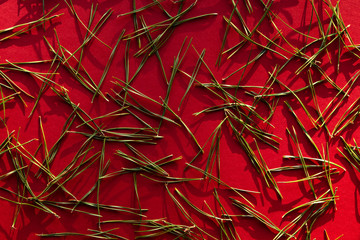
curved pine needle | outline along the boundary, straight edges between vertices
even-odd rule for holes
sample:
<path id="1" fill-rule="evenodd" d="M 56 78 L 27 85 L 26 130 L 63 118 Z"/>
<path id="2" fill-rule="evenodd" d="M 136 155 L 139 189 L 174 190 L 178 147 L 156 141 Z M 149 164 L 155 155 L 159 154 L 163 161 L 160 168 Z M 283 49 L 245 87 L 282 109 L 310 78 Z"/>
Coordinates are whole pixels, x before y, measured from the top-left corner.
<path id="1" fill-rule="evenodd" d="M 102 75 L 100 79 L 99 83 L 96 88 L 93 96 L 92 101 L 93 102 L 95 97 L 99 92 L 101 86 L 106 77 L 111 65 L 113 59 L 117 48 L 119 44 L 122 39 L 125 32 L 125 28 L 121 33 L 110 55 L 107 63 L 105 67 Z"/>
<path id="2" fill-rule="evenodd" d="M 187 198 L 176 188 L 175 187 L 175 192 L 192 208 L 201 214 L 205 216 L 216 220 L 225 221 L 232 221 L 231 219 L 225 218 L 217 217 L 205 212 L 204 211 L 197 207 Z"/>
<path id="3" fill-rule="evenodd" d="M 139 8 L 135 9 L 132 11 L 130 11 L 126 13 L 119 14 L 117 17 L 120 17 L 124 16 L 138 13 L 143 11 L 154 6 L 158 5 L 163 1 L 165 0 L 158 0 L 156 1 L 155 1 L 149 4 Z"/>
<path id="4" fill-rule="evenodd" d="M 204 234 L 208 236 L 208 237 L 212 239 L 216 239 L 217 238 L 208 233 L 198 226 L 195 222 L 191 217 L 184 207 L 181 205 L 175 197 L 170 191 L 167 185 L 165 183 L 166 192 L 167 190 L 168 194 L 173 201 L 181 212 L 186 219 L 197 229 L 198 229 L 202 237 L 204 238 L 203 235 Z"/>
<path id="5" fill-rule="evenodd" d="M 235 199 L 231 198 L 233 205 L 234 205 L 247 213 L 252 217 L 253 217 L 262 223 L 271 231 L 277 233 L 282 233 L 287 235 L 287 233 L 282 230 L 278 227 L 267 217 L 263 214 L 251 207 Z"/>
<path id="6" fill-rule="evenodd" d="M 218 178 L 209 173 L 207 173 L 203 170 L 202 169 L 187 163 L 187 167 L 188 166 L 206 175 L 205 176 L 205 177 L 210 179 L 229 189 L 233 191 L 239 196 L 242 198 L 252 206 L 254 205 L 246 198 L 239 192 L 251 193 L 256 194 L 260 194 L 260 192 L 250 190 L 246 190 L 232 187 Z"/>

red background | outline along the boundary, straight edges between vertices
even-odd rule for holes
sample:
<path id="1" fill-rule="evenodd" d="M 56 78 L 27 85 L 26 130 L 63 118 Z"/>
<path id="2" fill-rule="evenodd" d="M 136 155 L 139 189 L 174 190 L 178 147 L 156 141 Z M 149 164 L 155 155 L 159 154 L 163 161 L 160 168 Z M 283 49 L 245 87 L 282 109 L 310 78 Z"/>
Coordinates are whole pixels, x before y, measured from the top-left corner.
<path id="1" fill-rule="evenodd" d="M 337 190 L 336 209 L 333 205 L 315 222 L 311 239 L 325 239 L 324 230 L 328 232 L 330 239 L 335 239 L 343 234 L 342 239 L 358 239 L 360 235 L 358 225 L 360 220 L 359 197 L 359 175 L 339 153 L 337 149 L 344 151 L 339 136 L 330 138 L 324 128 L 315 130 L 297 100 L 290 95 L 280 99 L 270 123 L 275 127 L 265 129 L 280 137 L 278 151 L 258 141 L 261 153 L 270 169 L 300 163 L 284 159 L 283 155 L 297 155 L 296 149 L 285 129 L 295 127 L 304 156 L 317 157 L 316 153 L 308 141 L 283 101 L 288 101 L 322 152 L 329 145 L 330 160 L 343 166 L 346 170 L 332 176 L 333 185 Z M 232 10 L 231 1 L 199 1 L 183 19 L 209 13 L 217 13 L 217 16 L 209 16 L 176 26 L 172 35 L 159 50 L 168 80 L 176 57 L 185 38 L 192 39 L 191 45 L 179 69 L 191 74 L 198 59 L 197 52 L 207 49 L 204 59 L 219 83 L 237 84 L 241 77 L 240 86 L 264 86 L 271 72 L 286 62 L 283 57 L 268 51 L 253 64 L 224 81 L 221 80 L 255 57 L 262 49 L 250 43 L 245 44 L 230 60 L 225 53 L 219 68 L 216 64 L 226 26 L 223 16 L 229 18 Z M 308 183 L 278 183 L 283 199 L 279 199 L 273 189 L 267 187 L 262 177 L 255 169 L 234 136 L 229 125 L 223 124 L 220 146 L 220 169 L 216 166 L 212 173 L 232 187 L 257 191 L 261 194 L 244 194 L 257 210 L 265 215 L 281 228 L 298 215 L 294 213 L 283 219 L 283 214 L 294 207 L 314 199 Z M 73 109 L 51 90 L 47 89 L 41 97 L 33 115 L 28 117 L 36 100 L 21 94 L 27 107 L 17 97 L 6 103 L 5 120 L 6 126 L 1 126 L 2 142 L 13 129 L 20 143 L 35 139 L 24 147 L 41 162 L 46 154 L 43 144 L 36 153 L 39 144 L 44 143 L 39 122 L 41 118 L 48 148 L 54 145 L 61 133 L 64 124 Z M 45 1 L 45 13 L 59 3 L 53 13 L 60 16 L 24 34 L 0 42 L 0 63 L 45 60 L 54 58 L 44 40 L 43 35 L 57 49 L 56 31 L 61 45 L 73 53 L 82 43 L 86 30 L 73 15 L 65 1 Z M 63 232 L 89 233 L 88 229 L 98 229 L 99 218 L 51 207 L 61 218 L 28 206 L 22 206 L 14 229 L 10 228 L 16 212 L 16 204 L 0 199 L 0 234 L 2 239 L 38 239 L 37 234 Z M 200 145 L 204 146 L 211 133 L 224 118 L 224 111 L 192 115 L 204 109 L 224 102 L 205 89 L 194 85 L 178 110 L 179 104 L 189 83 L 189 78 L 179 72 L 175 76 L 169 99 L 169 105 L 181 118 L 195 135 Z M 157 144 L 132 144 L 153 161 L 171 154 L 182 159 L 163 167 L 171 176 L 201 178 L 202 174 L 184 166 L 192 160 L 199 150 L 185 128 L 163 121 L 159 134 L 164 138 L 153 141 Z M 213 189 L 217 188 L 222 202 L 231 215 L 246 214 L 232 205 L 229 196 L 244 201 L 227 189 L 207 180 L 169 184 L 169 189 L 190 214 L 196 223 L 220 240 L 220 229 L 215 221 L 201 215 L 185 203 L 175 192 L 175 186 L 196 206 L 209 213 L 204 201 L 219 215 L 220 209 L 213 196 Z M 112 9 L 113 13 L 96 36 L 113 48 L 122 31 L 130 35 L 134 30 L 132 15 L 117 16 L 132 10 L 132 1 L 74 1 L 74 7 L 80 19 L 87 25 L 92 4 L 98 4 L 94 24 L 107 10 Z M 152 181 L 136 173 L 141 208 L 146 209 L 146 219 L 166 218 L 169 222 L 191 225 L 183 216 L 167 192 L 164 184 Z M 107 101 L 97 95 L 92 103 L 93 94 L 78 83 L 64 67 L 60 67 L 54 81 L 67 89 L 71 100 L 93 118 L 121 108 L 112 100 Z M 312 6 L 310 1 L 290 1 L 274 0 L 270 9 L 287 23 L 297 30 L 315 37 L 320 37 L 318 23 L 315 16 L 311 19 Z M 102 180 L 99 190 L 99 203 L 139 208 L 134 188 L 133 174 L 129 173 Z M 342 47 L 339 69 L 337 73 L 338 41 L 328 47 L 328 53 L 317 56 L 322 68 L 334 82 L 341 87 L 357 72 L 359 63 L 357 58 Z M 165 98 L 167 87 L 158 59 L 152 54 L 130 86 L 159 102 Z M 1 1 L 0 29 L 39 19 L 43 13 L 43 1 Z M 112 50 L 97 39 L 93 39 L 85 46 L 82 65 L 98 84 Z M 70 162 L 86 138 L 69 131 L 63 140 L 51 168 L 52 173 L 56 175 Z M 126 40 L 119 44 L 109 71 L 101 88 L 101 92 L 116 96 L 112 90 L 121 90 L 112 82 L 126 79 L 125 66 Z M 244 217 L 233 217 L 234 225 L 241 239 L 272 239 L 275 235 L 255 219 Z M 64 185 L 79 199 L 93 187 L 97 179 L 100 164 L 100 159 L 81 174 Z M 297 76 L 294 72 L 303 64 L 304 60 L 294 60 L 277 77 L 292 90 L 308 85 L 307 68 Z M 104 160 L 110 163 L 107 173 L 118 171 L 125 167 L 137 167 L 114 153 L 117 149 L 131 154 L 122 142 L 106 142 Z M 7 69 L 8 65 L 1 65 L 2 70 L 20 87 L 37 98 L 42 82 L 24 73 Z M 340 5 L 341 15 L 355 43 L 360 40 L 360 33 L 355 26 L 359 18 L 356 3 L 344 0 Z M 260 1 L 252 1 L 253 13 L 247 11 L 243 1 L 239 1 L 239 9 L 250 29 L 254 28 L 265 11 Z M 115 228 L 114 233 L 130 239 L 140 236 L 143 228 L 124 223 L 100 224 L 103 231 Z M 132 115 L 96 120 L 105 127 L 142 127 Z M 328 126 L 331 131 L 347 108 L 356 100 L 359 92 L 355 82 L 348 98 L 342 101 L 334 116 L 329 119 Z M 17 175 L 13 174 L 0 182 L 2 189 L 0 196 L 18 202 L 17 197 L 4 190 L 18 191 L 22 186 Z M 320 109 L 324 109 L 337 92 L 328 82 L 315 87 Z M 295 47 L 301 48 L 308 40 L 296 33 L 280 21 L 275 19 L 277 25 L 287 40 Z M 46 176 L 35 177 L 38 167 L 26 162 L 29 170 L 28 180 L 34 193 L 40 193 L 47 184 Z M 165 20 L 166 16 L 159 7 L 155 6 L 138 13 L 150 25 Z M 129 73 L 131 78 L 139 66 L 143 56 L 133 57 L 138 50 L 137 42 L 134 38 L 130 43 Z M 323 1 L 313 1 L 325 30 L 329 23 L 330 10 Z M 305 178 L 303 171 L 286 171 L 274 174 L 275 180 L 279 182 Z M 101 221 L 120 219 L 140 219 L 134 215 L 101 210 Z M 297 94 L 313 116 L 317 118 L 310 89 Z M 341 133 L 348 143 L 354 144 L 353 139 L 357 140 L 359 121 L 355 119 L 355 123 Z M 277 33 L 267 16 L 258 29 L 270 39 Z M 2 175 L 15 169 L 6 152 L 1 157 L 0 170 Z M 225 44 L 226 50 L 243 39 L 231 28 Z M 24 68 L 46 73 L 50 67 L 49 63 L 25 64 Z M 315 190 L 319 196 L 328 189 L 327 179 L 314 180 Z M 211 74 L 202 64 L 197 79 L 203 83 L 211 83 Z M 209 142 L 204 149 L 205 153 L 193 162 L 195 166 L 205 169 L 207 155 L 210 149 Z M 176 14 L 180 3 L 175 1 L 162 1 L 163 7 L 172 14 Z M 138 97 L 142 104 L 158 114 L 162 113 L 162 107 Z M 70 197 L 60 190 L 48 199 L 55 201 L 70 201 Z M 246 88 L 239 90 L 238 98 L 251 105 L 254 99 L 245 94 Z M 139 116 L 156 128 L 159 120 L 137 112 Z M 91 134 L 91 129 L 85 127 L 75 128 L 82 123 L 77 117 L 71 131 L 81 130 Z M 103 142 L 94 139 L 92 154 L 101 151 Z M 269 114 L 265 106 L 260 104 L 256 110 L 265 116 Z M 258 34 L 254 34 L 253 39 L 265 45 L 267 41 Z M 146 0 L 137 0 L 138 9 L 152 2 Z M 316 45 L 306 49 L 310 57 L 320 46 Z M 86 199 L 90 202 L 97 202 L 96 190 Z M 312 68 L 314 82 L 324 78 Z M 278 44 L 291 51 L 291 47 L 283 40 L 278 40 Z M 273 92 L 287 91 L 275 83 Z M 96 213 L 96 209 L 84 207 L 80 210 Z M 163 235 L 158 239 L 174 239 L 173 235 Z M 233 21 L 242 30 L 239 20 L 234 16 Z M 195 1 L 185 0 L 184 9 Z M 252 136 L 246 135 L 246 139 L 254 146 Z M 176 120 L 175 116 L 167 111 L 166 116 Z M 146 46 L 147 40 L 142 37 L 142 46 Z M 4 90 L 4 95 L 10 95 L 12 91 Z M 297 238 L 304 239 L 303 230 Z M 0 33 L 5 37 L 12 33 Z M 159 34 L 155 30 L 153 38 Z M 290 54 L 282 52 L 289 58 Z"/>

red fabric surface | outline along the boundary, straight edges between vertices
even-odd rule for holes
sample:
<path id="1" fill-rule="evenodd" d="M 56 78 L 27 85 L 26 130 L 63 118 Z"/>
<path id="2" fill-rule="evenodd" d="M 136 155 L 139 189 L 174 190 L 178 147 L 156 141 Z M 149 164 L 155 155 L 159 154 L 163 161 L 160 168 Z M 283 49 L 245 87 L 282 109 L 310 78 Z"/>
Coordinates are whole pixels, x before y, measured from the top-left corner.
<path id="1" fill-rule="evenodd" d="M 220 66 L 216 64 L 227 25 L 222 16 L 229 18 L 233 9 L 231 1 L 197 1 L 185 0 L 183 9 L 195 4 L 181 19 L 212 13 L 216 14 L 187 22 L 174 27 L 171 35 L 159 50 L 167 79 L 170 80 L 175 59 L 184 41 L 189 47 L 173 80 L 167 104 L 176 114 L 166 111 L 165 115 L 176 123 L 148 116 L 132 107 L 127 108 L 156 129 L 161 122 L 159 137 L 151 141 L 157 144 L 129 143 L 153 162 L 169 155 L 180 160 L 162 166 L 170 176 L 184 178 L 203 178 L 203 174 L 187 166 L 199 152 L 199 148 L 177 116 L 186 124 L 204 150 L 191 164 L 205 170 L 211 143 L 207 141 L 216 127 L 226 117 L 223 110 L 193 115 L 204 109 L 223 104 L 220 91 L 213 93 L 196 83 L 192 85 L 180 108 L 180 102 L 188 86 L 190 78 L 183 73 L 192 74 L 202 50 L 206 50 L 204 61 L 212 73 L 202 64 L 196 78 L 200 83 L 211 83 L 214 76 L 218 83 L 246 86 L 265 86 L 270 74 L 283 65 L 287 60 L 273 52 L 267 51 L 255 62 L 228 78 L 227 77 L 259 54 L 265 48 L 248 42 L 230 58 L 228 53 L 223 54 Z M 132 1 L 73 1 L 76 17 L 72 11 L 70 1 L 44 1 L 45 14 L 59 4 L 50 15 L 58 16 L 23 34 L 0 41 L 0 68 L 15 84 L 35 98 L 20 94 L 7 102 L 0 114 L 5 124 L 1 124 L 1 143 L 13 131 L 14 140 L 13 159 L 22 160 L 29 185 L 36 196 L 51 182 L 45 172 L 38 176 L 39 167 L 21 154 L 26 150 L 41 163 L 60 136 L 64 125 L 74 110 L 49 87 L 41 96 L 33 115 L 29 117 L 43 82 L 35 76 L 12 69 L 8 62 L 15 63 L 53 59 L 54 55 L 49 49 L 45 39 L 57 50 L 59 43 L 71 53 L 64 53 L 69 57 L 83 42 L 92 6 L 97 8 L 91 30 L 108 9 L 114 11 L 93 39 L 84 47 L 81 74 L 86 70 L 97 85 L 100 81 L 110 55 L 123 31 L 127 37 L 134 32 L 133 15 L 121 15 L 132 10 Z M 210 214 L 207 203 L 216 216 L 221 217 L 222 211 L 213 194 L 216 189 L 225 208 L 228 212 L 241 239 L 273 239 L 276 233 L 254 218 L 239 215 L 247 214 L 232 204 L 230 197 L 255 208 L 282 229 L 304 210 L 295 211 L 283 218 L 283 214 L 297 206 L 315 199 L 308 181 L 285 183 L 306 177 L 303 170 L 291 170 L 273 174 L 283 197 L 279 198 L 272 186 L 268 187 L 263 177 L 255 168 L 236 138 L 227 121 L 221 128 L 220 161 L 215 163 L 210 173 L 231 187 L 254 191 L 259 193 L 243 193 L 248 202 L 227 188 L 207 178 L 183 183 L 168 183 L 168 188 L 197 224 L 216 239 L 225 239 L 216 220 L 202 215 L 191 207 L 176 192 L 176 188 L 198 208 Z M 151 232 L 142 232 L 148 228 L 125 223 L 98 223 L 113 220 L 142 220 L 163 218 L 169 222 L 185 225 L 199 233 L 185 217 L 167 192 L 166 185 L 142 176 L 154 177 L 144 171 L 135 173 L 141 207 L 145 216 L 141 217 L 133 214 L 81 206 L 74 211 L 62 209 L 47 205 L 59 217 L 27 204 L 38 204 L 25 189 L 17 172 L 0 180 L 0 213 L 0 239 L 39 239 L 41 234 L 66 232 L 92 234 L 88 229 L 107 231 L 131 239 Z M 284 159 L 283 155 L 298 155 L 297 149 L 286 130 L 297 134 L 303 156 L 318 158 L 317 153 L 284 102 L 289 103 L 314 141 L 324 158 L 342 166 L 346 171 L 338 167 L 339 174 L 330 175 L 338 199 L 317 220 L 312 229 L 311 239 L 327 239 L 324 229 L 331 239 L 358 239 L 360 235 L 359 225 L 359 174 L 338 151 L 345 152 L 340 135 L 352 146 L 357 139 L 359 122 L 356 118 L 353 123 L 332 139 L 324 127 L 315 129 L 296 98 L 292 94 L 270 100 L 279 100 L 269 124 L 256 120 L 261 128 L 279 137 L 277 150 L 257 139 L 261 154 L 270 169 L 282 166 L 300 165 L 300 161 Z M 126 82 L 126 40 L 121 39 L 108 72 L 100 89 L 104 96 L 95 96 L 61 65 L 53 79 L 57 90 L 66 89 L 72 102 L 93 118 L 118 110 L 123 107 L 113 100 Z M 317 38 L 321 37 L 317 17 L 313 10 L 313 3 L 325 33 L 330 23 L 331 10 L 324 1 L 290 1 L 274 0 L 271 6 L 271 15 L 278 28 L 293 47 L 301 48 L 312 40 L 291 30 L 286 24 L 303 33 Z M 60 189 L 50 196 L 42 195 L 40 201 L 68 202 L 81 198 L 97 184 L 100 169 L 109 163 L 106 175 L 137 165 L 114 153 L 119 150 L 133 155 L 123 142 L 114 142 L 94 139 L 86 159 L 103 150 L 102 155 L 80 174 L 64 184 L 73 196 Z M 163 114 L 162 104 L 168 89 L 158 58 L 153 53 L 130 84 L 132 88 L 152 98 L 156 103 L 132 93 L 136 101 L 157 114 Z M 134 186 L 134 173 L 126 173 L 102 179 L 97 187 L 85 200 L 89 202 L 139 209 L 139 204 Z M 358 72 L 359 60 L 350 50 L 359 55 L 356 49 L 344 47 L 341 41 L 340 64 L 337 68 L 339 43 L 338 38 L 316 57 L 317 63 L 327 75 L 341 88 Z M 314 87 L 321 111 L 336 97 L 324 116 L 335 110 L 327 125 L 331 133 L 343 114 L 359 96 L 358 83 L 354 83 L 348 97 L 341 101 L 342 95 L 327 81 Z M 87 138 L 77 132 L 92 134 L 93 130 L 76 117 L 73 124 L 67 132 L 49 169 L 55 177 L 70 163 Z M 1 1 L 0 29 L 36 20 L 43 16 L 43 1 Z M 296 57 L 276 77 L 289 88 L 295 90 L 309 85 L 308 73 L 315 83 L 325 77 L 313 66 L 308 66 L 298 74 L 294 74 L 305 61 Z M 356 3 L 344 0 L 339 6 L 341 15 L 355 44 L 360 40 L 360 31 L 355 27 L 359 18 Z M 104 129 L 123 127 L 145 127 L 137 118 L 129 114 L 93 120 Z M 238 1 L 238 8 L 250 30 L 254 28 L 265 13 L 261 1 L 250 1 L 254 11 L 249 14 L 244 1 Z M 159 6 L 153 6 L 137 13 L 137 21 L 142 16 L 148 26 L 166 20 L 167 16 Z M 129 78 L 135 74 L 145 55 L 134 56 L 139 50 L 137 38 L 129 40 Z M 247 87 L 229 91 L 244 103 L 252 106 L 254 99 L 246 91 L 259 92 L 259 88 Z M 314 118 L 318 118 L 310 89 L 296 93 Z M 279 33 L 266 15 L 257 30 L 271 39 Z M 1 154 L 0 176 L 15 169 L 9 153 Z M 329 190 L 328 180 L 323 177 L 312 181 L 317 197 Z M 230 27 L 225 44 L 225 50 L 245 39 Z M 25 69 L 46 74 L 52 62 L 20 65 Z M 162 8 L 176 16 L 182 1 L 161 1 Z M 289 58 L 296 52 L 284 39 L 276 39 L 277 43 L 289 52 L 270 46 Z M 265 104 L 258 103 L 255 110 L 265 118 L 271 113 Z M 259 157 L 254 140 L 254 136 L 245 131 L 243 135 Z M 322 46 L 320 42 L 308 47 L 304 52 L 310 57 Z M 250 38 L 264 46 L 269 42 L 257 32 Z M 276 82 L 269 93 L 288 91 Z M 241 32 L 245 31 L 235 13 L 232 20 Z M 137 8 L 151 4 L 149 0 L 137 0 Z M 173 234 L 163 234 L 157 239 L 175 239 Z M 295 236 L 305 240 L 305 227 Z M 13 94 L 11 90 L 2 87 L 4 97 Z M 149 42 L 145 36 L 141 36 L 142 48 Z M 80 212 L 100 213 L 101 218 Z M 69 64 L 76 68 L 76 60 L 69 58 Z M 10 36 L 14 31 L 1 33 L 0 37 Z M 156 38 L 162 31 L 153 31 L 151 37 Z M 81 239 L 81 236 L 69 236 L 65 239 Z M 345 43 L 351 45 L 350 40 L 342 34 Z M 79 60 L 80 51 L 73 55 Z M 201 239 L 193 234 L 190 239 Z M 24 199 L 13 193 L 24 195 Z M 289 233 L 301 225 L 297 224 Z M 203 233 L 205 239 L 212 238 Z M 308 170 L 313 174 L 320 171 Z M 275 14 L 285 22 L 275 18 Z M 18 144 L 27 143 L 21 148 Z M 329 155 L 325 152 L 328 145 Z"/>

